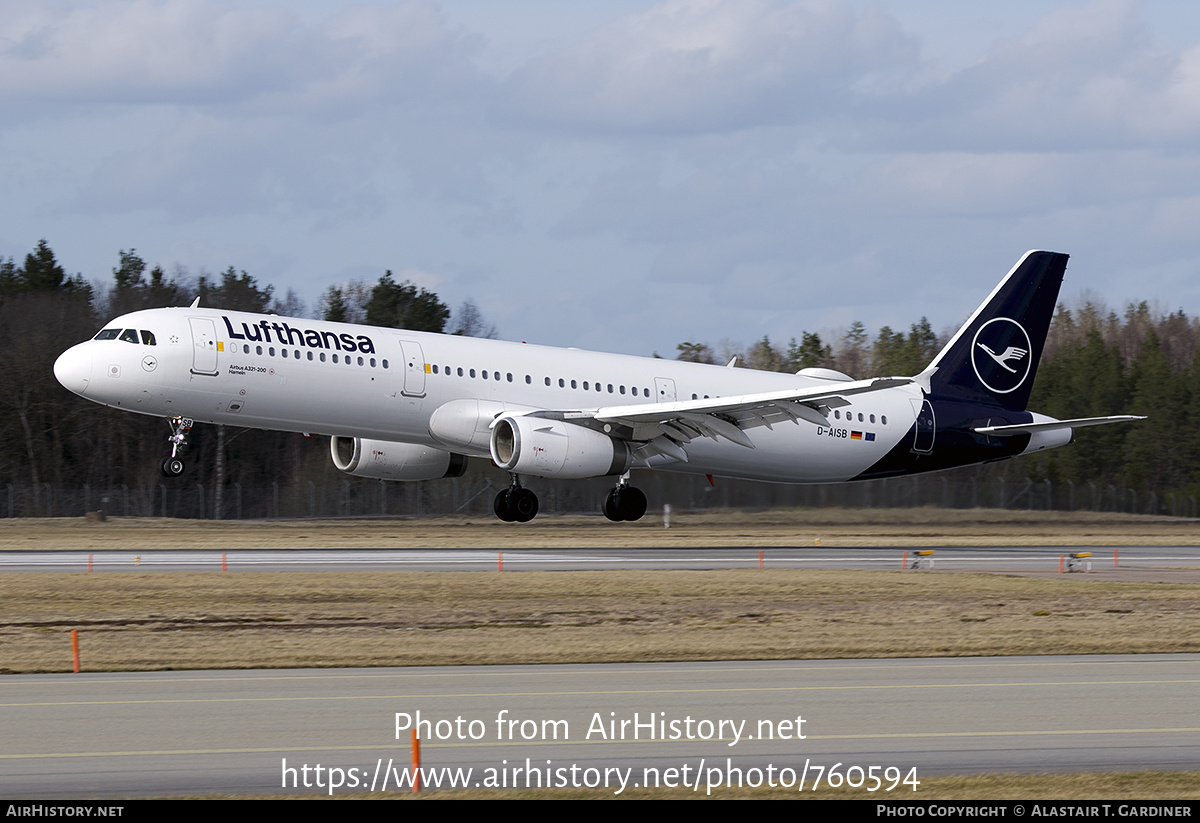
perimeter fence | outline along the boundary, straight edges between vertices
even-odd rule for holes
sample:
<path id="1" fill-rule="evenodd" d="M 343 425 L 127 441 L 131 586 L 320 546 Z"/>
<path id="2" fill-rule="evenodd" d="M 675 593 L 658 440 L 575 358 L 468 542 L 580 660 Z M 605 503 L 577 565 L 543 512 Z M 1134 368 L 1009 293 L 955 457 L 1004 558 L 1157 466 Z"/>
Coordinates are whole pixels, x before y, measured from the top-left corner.
<path id="1" fill-rule="evenodd" d="M 333 482 L 244 487 L 234 482 L 217 491 L 211 484 L 187 483 L 186 478 L 134 487 L 122 485 L 114 488 L 8 485 L 0 499 L 0 517 L 73 517 L 100 510 L 114 516 L 218 519 L 320 518 L 380 516 L 491 515 L 494 495 L 508 484 L 506 475 L 497 471 L 478 471 L 456 479 L 401 483 L 350 478 Z M 717 478 L 714 486 L 704 477 L 638 472 L 631 481 L 645 492 L 654 512 L 669 504 L 674 511 L 792 507 L 902 508 L 922 507 L 1117 512 L 1193 518 L 1199 515 L 1196 496 L 1172 492 L 1141 491 L 1110 483 L 1059 483 L 941 475 L 912 476 L 859 482 L 797 486 Z M 542 514 L 598 513 L 613 482 L 609 479 L 558 482 L 527 478 L 526 485 L 538 494 Z"/>

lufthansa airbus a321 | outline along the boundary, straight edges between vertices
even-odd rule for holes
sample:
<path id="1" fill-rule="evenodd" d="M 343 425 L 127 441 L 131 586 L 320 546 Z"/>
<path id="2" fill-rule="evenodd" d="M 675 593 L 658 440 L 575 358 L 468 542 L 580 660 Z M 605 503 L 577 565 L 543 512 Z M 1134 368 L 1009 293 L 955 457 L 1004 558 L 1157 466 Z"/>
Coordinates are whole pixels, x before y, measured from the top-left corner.
<path id="1" fill-rule="evenodd" d="M 637 521 L 648 507 L 644 493 L 629 484 L 631 469 L 650 469 L 788 483 L 824 483 L 896 476 L 980 463 L 1067 445 L 1078 427 L 1138 419 L 1132 415 L 1060 421 L 1025 409 L 1068 260 L 1065 254 L 1030 250 L 920 374 L 859 380 L 829 369 L 811 368 L 788 374 L 229 311 L 193 306 L 139 311 L 115 319 L 92 339 L 66 350 L 55 363 L 55 377 L 70 391 L 106 406 L 169 419 L 172 430 L 162 472 L 173 477 L 184 472 L 181 450 L 194 421 L 329 435 L 333 463 L 354 476 L 404 481 L 460 476 L 470 457 L 489 459 L 510 475 L 511 485 L 496 496 L 493 510 L 502 520 L 526 522 L 537 514 L 538 499 L 520 480 L 524 477 L 575 479 L 610 476 L 616 480 L 602 507 L 610 521 Z"/>

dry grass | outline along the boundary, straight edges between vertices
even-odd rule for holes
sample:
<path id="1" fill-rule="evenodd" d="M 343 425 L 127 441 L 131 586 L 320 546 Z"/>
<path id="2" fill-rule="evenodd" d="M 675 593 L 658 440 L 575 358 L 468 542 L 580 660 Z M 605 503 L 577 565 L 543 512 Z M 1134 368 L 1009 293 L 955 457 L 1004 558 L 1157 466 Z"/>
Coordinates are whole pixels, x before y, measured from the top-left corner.
<path id="1" fill-rule="evenodd" d="M 482 548 L 493 549 L 591 547 L 811 546 L 819 538 L 823 546 L 1060 545 L 1200 545 L 1200 521 L 1106 513 L 923 509 L 796 509 L 744 512 L 675 513 L 665 530 L 660 516 L 652 513 L 637 523 L 612 524 L 597 516 L 540 517 L 529 524 L 507 524 L 488 518 L 450 517 L 323 521 L 243 522 L 113 518 L 103 523 L 85 523 L 82 518 L 21 519 L 0 521 L 0 550 L 57 549 L 96 551 L 125 549 L 142 551 L 163 548 Z"/>
<path id="2" fill-rule="evenodd" d="M 217 668 L 378 666 L 1105 653 L 1198 652 L 1200 641 L 1194 630 L 1200 611 L 1195 585 L 1102 582 L 1085 578 L 1034 579 L 966 574 L 768 570 L 722 571 L 452 572 L 13 574 L 0 577 L 0 670 L 7 672 L 64 671 L 70 664 L 68 631 L 79 628 L 83 663 L 88 671 Z"/>

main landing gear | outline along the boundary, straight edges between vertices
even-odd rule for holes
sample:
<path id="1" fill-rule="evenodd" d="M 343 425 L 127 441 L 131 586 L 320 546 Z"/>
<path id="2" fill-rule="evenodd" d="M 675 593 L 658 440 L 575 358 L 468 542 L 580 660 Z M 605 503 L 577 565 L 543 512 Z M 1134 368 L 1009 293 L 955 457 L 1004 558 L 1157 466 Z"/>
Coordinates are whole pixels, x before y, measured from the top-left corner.
<path id="1" fill-rule="evenodd" d="M 499 492 L 494 499 L 494 512 L 499 519 L 506 522 L 528 522 L 538 514 L 539 504 L 536 494 L 530 490 L 522 487 L 518 475 L 510 475 L 510 487 Z M 623 476 L 615 488 L 606 495 L 603 506 L 603 513 L 611 521 L 618 522 L 639 520 L 645 513 L 647 506 L 647 498 L 641 490 L 628 485 L 628 476 Z"/>
<path id="2" fill-rule="evenodd" d="M 171 444 L 171 454 L 160 463 L 160 472 L 165 477 L 172 478 L 181 476 L 185 469 L 185 463 L 178 455 L 187 444 L 187 436 L 193 426 L 193 420 L 189 418 L 175 417 L 170 419 L 169 423 L 173 432 L 167 441 Z"/>
<path id="3" fill-rule="evenodd" d="M 614 522 L 639 520 L 645 513 L 647 506 L 647 498 L 642 491 L 628 484 L 628 474 L 621 478 L 616 487 L 607 493 L 603 506 L 603 513 L 609 520 Z"/>
<path id="4" fill-rule="evenodd" d="M 511 481 L 510 488 L 498 493 L 494 501 L 494 512 L 499 519 L 506 522 L 528 522 L 536 516 L 539 508 L 538 498 L 534 492 L 521 486 L 517 475 L 510 475 Z"/>

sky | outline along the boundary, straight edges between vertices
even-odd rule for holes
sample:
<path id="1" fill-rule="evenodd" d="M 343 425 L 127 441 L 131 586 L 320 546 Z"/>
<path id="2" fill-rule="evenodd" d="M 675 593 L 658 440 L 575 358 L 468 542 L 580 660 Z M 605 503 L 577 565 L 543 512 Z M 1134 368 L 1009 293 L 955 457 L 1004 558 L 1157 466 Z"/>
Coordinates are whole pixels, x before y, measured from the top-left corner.
<path id="1" fill-rule="evenodd" d="M 1063 295 L 1068 302 L 1099 298 L 1115 309 L 1140 299 L 1163 311 L 1200 312 L 1200 5 L 1176 0 L 1002 3 L 713 0 L 562 2 L 555 0 L 420 0 L 374 3 L 183 0 L 0 2 L 0 256 L 19 262 L 44 237 L 68 271 L 107 282 L 123 248 L 169 270 L 214 274 L 233 266 L 314 306 L 326 287 L 359 278 L 373 283 L 386 270 L 434 291 L 452 307 L 471 298 L 504 339 L 672 357 L 679 342 L 784 342 L 806 330 L 833 336 L 853 322 L 904 329 L 924 315 L 939 332 L 957 327 L 1028 248 L 1071 253 Z"/>

